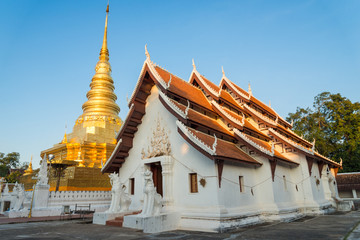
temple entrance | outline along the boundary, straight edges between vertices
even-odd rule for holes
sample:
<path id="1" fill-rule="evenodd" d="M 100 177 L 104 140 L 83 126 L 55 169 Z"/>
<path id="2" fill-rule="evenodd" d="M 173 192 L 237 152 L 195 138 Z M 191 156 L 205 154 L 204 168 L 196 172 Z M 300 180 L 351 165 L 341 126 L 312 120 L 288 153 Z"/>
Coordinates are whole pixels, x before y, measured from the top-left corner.
<path id="1" fill-rule="evenodd" d="M 11 202 L 9 201 L 5 201 L 3 202 L 4 206 L 3 204 L 3 210 L 2 208 L 3 212 L 5 211 L 9 211 L 10 210 L 10 206 Z"/>
<path id="2" fill-rule="evenodd" d="M 158 193 L 162 196 L 163 196 L 163 192 L 162 175 L 162 167 L 160 162 L 153 162 L 155 163 L 150 163 L 150 170 L 151 170 L 153 174 L 153 178 L 154 186 L 156 187 L 157 193 Z"/>

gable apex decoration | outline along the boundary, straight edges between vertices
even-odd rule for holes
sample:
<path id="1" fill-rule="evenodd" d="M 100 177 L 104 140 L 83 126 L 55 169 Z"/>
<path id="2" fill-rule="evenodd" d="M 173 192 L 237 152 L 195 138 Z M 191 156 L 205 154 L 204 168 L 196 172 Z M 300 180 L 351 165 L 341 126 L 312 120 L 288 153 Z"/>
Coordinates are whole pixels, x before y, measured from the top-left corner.
<path id="1" fill-rule="evenodd" d="M 229 114 L 224 110 L 223 109 L 215 100 L 212 100 L 211 102 L 215 108 L 219 110 L 222 114 L 232 121 L 240 126 L 244 127 L 245 121 L 244 114 L 241 112 L 243 114 L 243 118 L 241 123 L 240 121 Z"/>
<path id="2" fill-rule="evenodd" d="M 214 147 L 214 143 L 215 144 L 215 148 L 214 148 L 211 147 L 207 145 L 196 136 L 191 133 L 188 129 L 181 121 L 177 120 L 176 123 L 177 125 L 186 136 L 194 142 L 205 151 L 211 155 L 216 155 L 216 146 L 215 142 L 214 141 L 213 147 Z"/>
<path id="3" fill-rule="evenodd" d="M 245 94 L 239 91 L 229 79 L 228 79 L 225 75 L 223 79 L 226 81 L 226 82 L 235 92 L 237 94 L 245 99 L 249 101 L 250 99 L 250 97 L 245 95 Z"/>
<path id="4" fill-rule="evenodd" d="M 248 92 L 251 97 L 252 95 L 252 91 L 250 81 L 248 84 Z"/>
<path id="5" fill-rule="evenodd" d="M 145 52 L 146 58 L 150 60 L 150 55 L 147 49 L 147 44 L 145 44 Z"/>
<path id="6" fill-rule="evenodd" d="M 159 91 L 159 96 L 160 94 L 161 99 L 163 99 L 168 106 L 184 119 L 187 119 L 188 110 L 190 109 L 186 108 L 184 113 L 177 105 L 173 103 L 171 99 L 168 97 L 161 91 Z M 188 107 L 190 104 L 188 100 L 188 102 Z"/>
<path id="7" fill-rule="evenodd" d="M 270 134 L 288 143 L 292 146 L 308 154 L 313 155 L 314 155 L 314 152 L 306 148 L 291 140 L 286 138 L 286 137 L 277 132 L 271 128 L 268 129 Z"/>
<path id="8" fill-rule="evenodd" d="M 218 98 L 219 96 L 219 92 L 214 89 L 203 79 L 201 75 L 197 70 L 193 59 L 193 69 L 192 73 L 193 73 L 194 73 L 197 78 L 205 88 L 207 88 L 211 93 L 212 94 L 216 97 Z M 191 78 L 192 74 L 190 76 L 189 82 L 191 82 L 192 79 Z"/>
<path id="9" fill-rule="evenodd" d="M 233 130 L 235 134 L 248 143 L 254 147 L 258 150 L 259 150 L 264 153 L 272 157 L 274 157 L 274 153 L 267 150 L 261 146 L 254 142 L 250 139 L 244 134 L 237 129 L 235 127 Z"/>

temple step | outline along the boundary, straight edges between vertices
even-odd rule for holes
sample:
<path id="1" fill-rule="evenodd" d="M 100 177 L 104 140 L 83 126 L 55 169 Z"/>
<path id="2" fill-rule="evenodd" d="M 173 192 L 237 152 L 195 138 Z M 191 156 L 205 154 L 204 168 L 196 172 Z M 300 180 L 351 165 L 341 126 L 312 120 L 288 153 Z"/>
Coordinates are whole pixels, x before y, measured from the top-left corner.
<path id="1" fill-rule="evenodd" d="M 122 227 L 124 219 L 124 216 L 131 215 L 135 215 L 140 213 L 142 211 L 136 211 L 138 212 L 134 212 L 126 214 L 125 215 L 120 217 L 116 217 L 115 219 L 106 221 L 106 225 L 111 226 L 113 226 Z"/>
<path id="2" fill-rule="evenodd" d="M 122 227 L 123 223 L 123 217 L 118 217 L 113 220 L 110 220 L 106 221 L 106 225 L 111 226 L 113 226 Z"/>

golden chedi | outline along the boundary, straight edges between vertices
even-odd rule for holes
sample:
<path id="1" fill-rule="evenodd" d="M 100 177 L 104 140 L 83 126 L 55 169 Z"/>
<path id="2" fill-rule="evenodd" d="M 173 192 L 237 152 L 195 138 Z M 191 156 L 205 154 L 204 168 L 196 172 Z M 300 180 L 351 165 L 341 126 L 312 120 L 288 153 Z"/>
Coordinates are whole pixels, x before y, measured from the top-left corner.
<path id="1" fill-rule="evenodd" d="M 24 175 L 29 175 L 33 173 L 32 164 L 32 162 L 33 156 L 31 156 L 30 162 L 27 168 L 24 172 Z"/>
<path id="2" fill-rule="evenodd" d="M 65 134 L 61 142 L 48 149 L 41 152 L 41 157 L 45 155 L 53 157 L 50 164 L 57 165 L 62 164 L 66 165 L 66 169 L 60 178 L 59 191 L 71 190 L 75 191 L 82 190 L 110 190 L 111 188 L 107 174 L 101 174 L 100 170 L 102 166 L 110 156 L 116 145 L 116 134 L 120 129 L 122 122 L 119 116 L 120 109 L 116 102 L 117 97 L 114 92 L 114 82 L 111 76 L 111 66 L 109 62 L 109 52 L 107 46 L 107 28 L 109 7 L 107 5 L 104 36 L 98 63 L 96 64 L 95 73 L 90 84 L 90 89 L 87 94 L 87 100 L 82 106 L 83 114 L 79 116 L 74 125 L 72 133 Z M 57 178 L 54 173 L 50 175 L 50 191 L 55 190 L 57 183 Z"/>

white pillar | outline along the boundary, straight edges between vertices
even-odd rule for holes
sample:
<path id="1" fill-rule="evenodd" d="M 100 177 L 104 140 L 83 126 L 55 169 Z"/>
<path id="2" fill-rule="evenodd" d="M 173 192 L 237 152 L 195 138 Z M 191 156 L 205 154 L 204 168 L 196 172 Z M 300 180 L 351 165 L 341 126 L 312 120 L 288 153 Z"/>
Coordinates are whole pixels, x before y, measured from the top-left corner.
<path id="1" fill-rule="evenodd" d="M 355 198 L 357 198 L 357 194 L 356 189 L 352 189 L 353 198 L 357 199 Z"/>
<path id="2" fill-rule="evenodd" d="M 174 161 L 171 156 L 163 156 L 161 162 L 162 167 L 163 185 L 163 200 L 165 204 L 166 209 L 167 208 L 172 205 L 174 200 L 173 197 L 173 163 Z"/>

